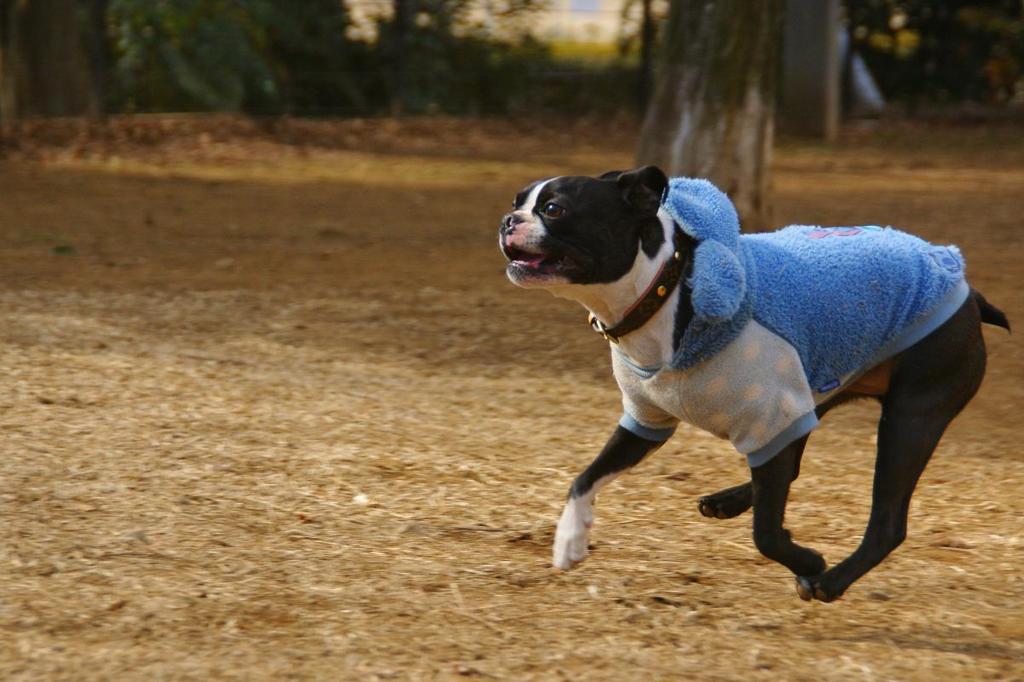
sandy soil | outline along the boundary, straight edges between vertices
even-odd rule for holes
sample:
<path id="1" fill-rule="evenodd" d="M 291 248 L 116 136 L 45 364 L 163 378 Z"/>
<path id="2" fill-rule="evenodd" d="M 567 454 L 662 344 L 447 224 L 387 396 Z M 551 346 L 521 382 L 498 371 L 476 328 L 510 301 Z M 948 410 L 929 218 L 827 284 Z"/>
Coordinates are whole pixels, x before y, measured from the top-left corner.
<path id="1" fill-rule="evenodd" d="M 599 500 L 592 557 L 572 573 L 551 570 L 549 544 L 566 487 L 602 444 L 620 413 L 604 344 L 585 328 L 581 308 L 507 284 L 495 242 L 496 223 L 517 189 L 532 178 L 629 166 L 630 132 L 471 122 L 350 123 L 334 128 L 294 123 L 284 131 L 224 125 L 199 134 L 188 125 L 118 122 L 104 132 L 38 135 L 0 160 L 0 448 L 0 677 L 7 679 L 711 679 L 1024 679 L 1024 423 L 1024 355 L 1019 338 L 989 328 L 990 370 L 980 394 L 950 429 L 917 490 L 908 542 L 836 604 L 802 603 L 786 570 L 759 557 L 750 540 L 749 518 L 709 521 L 696 512 L 697 496 L 743 481 L 745 466 L 726 443 L 688 429 Z M 973 284 L 1023 326 L 1024 152 L 1020 130 L 902 129 L 850 135 L 833 149 L 787 143 L 778 151 L 776 222 L 895 224 L 937 241 L 961 244 Z M 811 440 L 787 519 L 796 537 L 837 562 L 857 544 L 867 517 L 876 409 L 866 403 L 836 411 Z"/>

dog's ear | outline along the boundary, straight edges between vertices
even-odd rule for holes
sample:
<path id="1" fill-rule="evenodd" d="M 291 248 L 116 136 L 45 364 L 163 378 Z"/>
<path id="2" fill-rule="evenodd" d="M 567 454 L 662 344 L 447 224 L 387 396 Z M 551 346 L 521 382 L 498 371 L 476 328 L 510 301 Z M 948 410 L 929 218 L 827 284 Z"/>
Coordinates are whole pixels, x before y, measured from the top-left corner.
<path id="1" fill-rule="evenodd" d="M 655 166 L 645 166 L 635 170 L 622 173 L 616 181 L 625 201 L 636 208 L 646 212 L 656 213 L 660 206 L 668 183 L 668 179 L 662 170 Z"/>
<path id="2" fill-rule="evenodd" d="M 613 170 L 601 174 L 598 178 L 600 180 L 616 180 L 626 171 L 622 170 Z"/>

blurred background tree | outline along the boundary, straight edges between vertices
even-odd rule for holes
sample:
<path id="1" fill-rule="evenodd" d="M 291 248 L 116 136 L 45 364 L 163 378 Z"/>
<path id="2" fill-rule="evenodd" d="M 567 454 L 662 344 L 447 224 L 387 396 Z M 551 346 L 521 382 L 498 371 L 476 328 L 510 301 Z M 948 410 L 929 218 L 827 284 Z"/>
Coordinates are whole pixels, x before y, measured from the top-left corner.
<path id="1" fill-rule="evenodd" d="M 178 0 L 174 2 L 153 2 L 149 0 L 110 0 L 108 12 L 109 35 L 114 44 L 116 85 L 113 106 L 128 112 L 169 110 L 174 111 L 214 110 L 233 111 L 255 108 L 278 99 L 278 82 L 273 72 L 269 37 L 274 6 L 269 0 L 248 0 L 240 3 L 227 0 Z"/>
<path id="2" fill-rule="evenodd" d="M 99 94 L 83 39 L 79 0 L 0 0 L 0 119 L 33 116 L 97 116 L 101 110 Z"/>
<path id="3" fill-rule="evenodd" d="M 677 50 L 680 31 L 695 31 L 667 18 L 670 10 L 690 5 L 684 0 L 392 0 L 0 0 L 0 117 L 175 111 L 226 111 L 265 115 L 378 115 L 390 112 L 510 115 L 549 113 L 576 115 L 641 114 L 651 94 L 655 45 Z M 906 101 L 912 114 L 925 106 L 971 101 L 997 106 L 1021 100 L 1021 66 L 1024 61 L 1024 8 L 1021 0 L 844 0 L 851 43 L 868 64 L 887 99 Z M 568 41 L 551 34 L 552 23 L 573 27 L 582 17 L 616 21 L 619 29 L 606 41 Z M 748 4 L 724 0 L 703 5 L 749 11 Z M 729 29 L 752 30 L 738 20 Z M 691 51 L 685 59 L 706 58 Z"/>
<path id="4" fill-rule="evenodd" d="M 1024 56 L 1024 3 L 1017 0 L 846 0 L 851 43 L 864 57 L 882 90 L 889 99 L 902 99 L 912 114 L 921 104 L 958 102 L 1005 103 L 1017 96 Z"/>
<path id="5" fill-rule="evenodd" d="M 662 56 L 657 84 L 643 123 L 637 151 L 637 163 L 658 165 L 669 174 L 708 178 L 730 196 L 746 229 L 758 229 L 767 219 L 767 185 L 782 34 L 783 0 L 724 0 L 710 4 L 704 0 L 679 0 L 673 2 L 664 34 Z"/>

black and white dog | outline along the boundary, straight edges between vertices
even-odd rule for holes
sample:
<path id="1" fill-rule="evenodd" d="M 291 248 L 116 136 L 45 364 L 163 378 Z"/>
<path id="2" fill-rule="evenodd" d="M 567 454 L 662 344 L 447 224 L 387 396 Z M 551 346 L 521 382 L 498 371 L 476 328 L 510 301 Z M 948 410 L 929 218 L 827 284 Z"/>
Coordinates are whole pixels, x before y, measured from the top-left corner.
<path id="1" fill-rule="evenodd" d="M 694 312 L 687 277 L 697 242 L 682 233 L 661 202 L 669 180 L 658 168 L 647 167 L 628 172 L 616 171 L 597 177 L 559 177 L 533 183 L 515 197 L 514 210 L 504 217 L 499 232 L 500 247 L 507 260 L 507 277 L 519 287 L 544 289 L 557 296 L 579 301 L 591 314 L 591 324 L 637 367 L 664 367 L 678 350 L 680 329 L 685 329 Z M 905 539 L 909 502 L 918 480 L 946 427 L 978 390 L 985 370 L 986 352 L 980 326 L 982 322 L 1010 328 L 1005 316 L 974 290 L 943 324 L 913 345 L 877 365 L 812 409 L 819 418 L 837 404 L 866 396 L 882 403 L 871 515 L 862 543 L 847 559 L 829 569 L 820 553 L 793 543 L 782 522 L 790 483 L 797 477 L 807 435 L 796 438 L 765 463 L 751 468 L 751 480 L 699 499 L 699 510 L 704 516 L 721 519 L 735 517 L 753 507 L 753 541 L 762 554 L 794 572 L 800 597 L 830 602 L 881 561 Z M 553 564 L 567 570 L 586 557 L 596 493 L 621 473 L 637 464 L 662 443 L 619 425 L 595 460 L 573 482 L 554 537 Z"/>

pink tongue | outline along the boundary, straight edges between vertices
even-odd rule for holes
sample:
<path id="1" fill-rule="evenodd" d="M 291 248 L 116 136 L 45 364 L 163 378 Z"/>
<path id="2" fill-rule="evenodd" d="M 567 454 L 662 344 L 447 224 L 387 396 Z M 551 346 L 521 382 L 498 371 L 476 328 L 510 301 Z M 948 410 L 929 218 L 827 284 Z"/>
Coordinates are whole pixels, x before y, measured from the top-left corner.
<path id="1" fill-rule="evenodd" d="M 538 256 L 531 258 L 523 260 L 527 265 L 534 268 L 539 267 L 544 260 L 544 256 Z"/>

